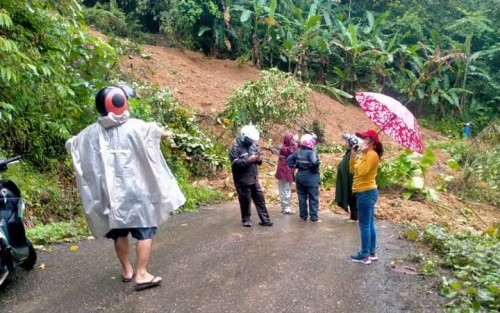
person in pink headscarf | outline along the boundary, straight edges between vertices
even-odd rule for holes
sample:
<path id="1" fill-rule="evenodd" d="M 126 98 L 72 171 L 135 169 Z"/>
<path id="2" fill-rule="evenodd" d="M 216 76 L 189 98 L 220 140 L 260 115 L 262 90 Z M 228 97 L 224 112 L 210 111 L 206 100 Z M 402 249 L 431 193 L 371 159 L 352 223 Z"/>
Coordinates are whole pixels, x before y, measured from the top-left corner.
<path id="1" fill-rule="evenodd" d="M 291 192 L 292 184 L 294 180 L 294 170 L 288 166 L 286 161 L 288 157 L 296 151 L 298 147 L 297 141 L 294 137 L 294 133 L 288 132 L 283 136 L 283 144 L 280 149 L 278 163 L 276 172 L 275 177 L 278 180 L 280 200 L 283 214 L 293 214 L 294 212 L 291 207 Z"/>

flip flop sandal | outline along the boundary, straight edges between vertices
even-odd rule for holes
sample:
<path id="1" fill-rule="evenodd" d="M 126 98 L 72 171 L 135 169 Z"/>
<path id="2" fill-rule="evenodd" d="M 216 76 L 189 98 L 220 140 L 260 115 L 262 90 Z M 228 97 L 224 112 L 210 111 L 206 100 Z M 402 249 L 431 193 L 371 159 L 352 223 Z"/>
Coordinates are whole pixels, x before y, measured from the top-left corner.
<path id="1" fill-rule="evenodd" d="M 128 278 L 122 275 L 122 282 L 127 283 L 131 282 L 133 279 L 135 275 L 135 274 L 134 272 L 130 278 Z"/>
<path id="2" fill-rule="evenodd" d="M 161 279 L 158 281 L 153 281 L 158 278 L 156 276 L 152 278 L 151 281 L 143 283 L 137 283 L 134 288 L 136 292 L 137 291 L 140 291 L 151 288 L 156 287 L 161 285 L 162 281 Z"/>

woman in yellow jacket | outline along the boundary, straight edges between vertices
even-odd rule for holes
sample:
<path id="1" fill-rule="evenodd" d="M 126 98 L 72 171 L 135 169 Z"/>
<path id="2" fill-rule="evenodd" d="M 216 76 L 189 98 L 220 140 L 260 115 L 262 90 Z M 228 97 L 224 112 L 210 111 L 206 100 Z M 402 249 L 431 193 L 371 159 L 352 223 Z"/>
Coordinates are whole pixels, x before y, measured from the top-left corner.
<path id="1" fill-rule="evenodd" d="M 376 231 L 374 217 L 375 204 L 378 198 L 378 191 L 376 183 L 376 177 L 378 168 L 383 151 L 383 145 L 379 140 L 377 132 L 373 130 L 368 130 L 361 133 L 356 133 L 356 136 L 364 140 L 364 141 L 357 150 L 353 150 L 350 160 L 349 165 L 350 170 L 353 175 L 353 183 L 352 190 L 356 197 L 358 212 L 358 217 L 361 241 L 361 251 L 349 257 L 353 261 L 368 264 L 379 259 L 376 252 Z"/>

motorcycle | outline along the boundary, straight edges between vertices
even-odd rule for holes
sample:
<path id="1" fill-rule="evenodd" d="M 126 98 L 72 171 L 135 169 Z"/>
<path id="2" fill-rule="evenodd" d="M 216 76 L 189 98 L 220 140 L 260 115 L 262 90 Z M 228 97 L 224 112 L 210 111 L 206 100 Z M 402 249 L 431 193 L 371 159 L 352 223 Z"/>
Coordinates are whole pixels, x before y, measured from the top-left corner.
<path id="1" fill-rule="evenodd" d="M 0 179 L 0 286 L 5 282 L 10 273 L 12 273 L 19 267 L 29 270 L 33 269 L 37 258 L 36 252 L 31 242 L 27 239 L 23 219 L 25 211 L 25 205 L 21 196 L 21 192 L 16 183 L 11 180 L 6 180 Z M 0 159 L 0 173 L 4 172 L 8 169 L 8 165 L 19 162 L 20 156 L 9 159 Z"/>

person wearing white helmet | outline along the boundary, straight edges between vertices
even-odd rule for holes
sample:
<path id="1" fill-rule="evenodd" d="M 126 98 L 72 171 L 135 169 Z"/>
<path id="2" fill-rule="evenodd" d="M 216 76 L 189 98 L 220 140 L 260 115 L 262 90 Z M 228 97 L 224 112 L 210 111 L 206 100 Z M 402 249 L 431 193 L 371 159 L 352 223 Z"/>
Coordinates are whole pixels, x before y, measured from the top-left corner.
<path id="1" fill-rule="evenodd" d="M 263 158 L 257 144 L 260 138 L 260 134 L 256 127 L 252 125 L 244 125 L 240 131 L 240 135 L 232 146 L 229 151 L 229 155 L 234 183 L 238 194 L 238 199 L 240 204 L 241 218 L 244 227 L 252 227 L 251 216 L 251 202 L 253 201 L 259 217 L 261 226 L 272 226 L 273 224 L 270 219 L 269 214 L 267 209 L 263 192 L 258 180 L 258 166 L 262 164 Z"/>
<path id="2" fill-rule="evenodd" d="M 287 162 L 288 166 L 297 169 L 297 173 L 295 177 L 297 193 L 299 201 L 299 216 L 301 220 L 305 221 L 309 218 L 311 222 L 321 222 L 318 216 L 319 206 L 319 187 L 320 179 L 319 168 L 320 162 L 318 157 L 314 148 L 316 144 L 316 136 L 312 134 L 304 134 L 300 139 L 299 143 L 300 149 L 287 158 Z M 309 203 L 309 213 L 307 209 Z"/>

